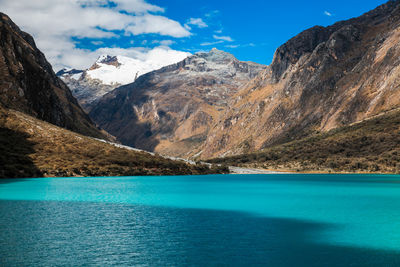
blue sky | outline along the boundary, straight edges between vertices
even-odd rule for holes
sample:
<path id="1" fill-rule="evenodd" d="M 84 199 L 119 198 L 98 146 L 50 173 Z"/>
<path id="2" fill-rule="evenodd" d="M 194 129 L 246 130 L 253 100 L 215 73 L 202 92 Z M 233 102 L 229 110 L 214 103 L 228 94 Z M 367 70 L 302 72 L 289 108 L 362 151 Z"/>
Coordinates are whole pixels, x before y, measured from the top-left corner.
<path id="1" fill-rule="evenodd" d="M 145 60 L 153 49 L 152 57 L 161 51 L 160 58 L 166 55 L 176 56 L 180 60 L 185 52 L 195 53 L 201 51 L 207 51 L 214 47 L 233 53 L 238 59 L 266 64 L 271 62 L 275 49 L 289 39 L 307 28 L 317 25 L 328 26 L 338 21 L 356 17 L 386 2 L 381 0 L 347 1 L 342 0 L 330 1 L 273 1 L 251 0 L 246 1 L 210 0 L 197 1 L 181 0 L 30 0 L 0 0 L 1 11 L 6 13 L 24 30 L 33 35 L 39 47 L 45 54 L 56 70 L 63 67 L 87 68 L 101 54 L 119 54 Z"/>
<path id="2" fill-rule="evenodd" d="M 239 59 L 253 61 L 264 64 L 269 64 L 276 48 L 302 31 L 316 25 L 328 26 L 338 21 L 356 17 L 386 2 L 381 0 L 346 1 L 342 0 L 328 1 L 272 1 L 254 0 L 242 1 L 214 0 L 198 1 L 176 0 L 159 0 L 150 2 L 167 8 L 166 13 L 168 17 L 184 22 L 187 17 L 195 17 L 202 18 L 210 27 L 193 30 L 195 36 L 171 46 L 180 50 L 189 49 L 193 52 L 200 49 L 207 49 L 214 46 L 232 53 Z M 223 29 L 222 35 L 231 37 L 235 42 L 226 42 L 209 46 L 199 46 L 206 41 L 213 42 L 213 31 Z M 217 10 L 213 17 L 207 19 L 206 14 Z M 225 45 L 240 45 L 236 48 L 230 48 Z M 188 5 L 188 2 L 199 3 Z M 330 16 L 324 12 L 330 12 Z"/>

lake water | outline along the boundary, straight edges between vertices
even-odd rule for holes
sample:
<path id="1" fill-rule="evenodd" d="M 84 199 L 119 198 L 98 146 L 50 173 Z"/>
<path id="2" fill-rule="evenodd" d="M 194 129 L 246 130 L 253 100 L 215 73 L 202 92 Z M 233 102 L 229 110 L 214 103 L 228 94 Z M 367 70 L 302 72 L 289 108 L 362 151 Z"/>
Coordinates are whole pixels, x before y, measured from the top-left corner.
<path id="1" fill-rule="evenodd" d="M 400 176 L 368 175 L 305 175 L 281 174 L 277 175 L 226 175 L 159 177 L 87 178 L 53 178 L 0 180 L 0 266 L 49 266 L 60 265 L 75 266 L 86 265 L 107 266 L 111 265 L 126 266 L 138 265 L 147 266 L 257 266 L 400 266 Z"/>

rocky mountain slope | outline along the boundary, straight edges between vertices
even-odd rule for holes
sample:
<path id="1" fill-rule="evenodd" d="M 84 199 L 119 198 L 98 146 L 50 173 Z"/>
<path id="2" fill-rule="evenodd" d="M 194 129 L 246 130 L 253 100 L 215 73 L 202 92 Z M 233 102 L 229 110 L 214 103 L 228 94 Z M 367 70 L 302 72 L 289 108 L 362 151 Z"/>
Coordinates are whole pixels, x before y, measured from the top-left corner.
<path id="1" fill-rule="evenodd" d="M 117 88 L 100 99 L 98 104 L 93 107 L 89 115 L 98 125 L 117 137 L 122 143 L 150 151 L 154 151 L 169 155 L 185 157 L 201 144 L 207 137 L 210 127 L 227 107 L 228 101 L 239 89 L 257 75 L 265 66 L 254 63 L 238 61 L 233 55 L 213 48 L 209 53 L 199 53 L 189 57 L 180 62 L 146 74 L 138 78 L 134 83 Z"/>
<path id="2" fill-rule="evenodd" d="M 225 113 L 209 132 L 206 142 L 199 150 L 202 158 L 232 155 L 254 151 L 276 144 L 283 143 L 319 132 L 323 132 L 359 121 L 392 109 L 399 107 L 400 103 L 400 1 L 391 1 L 357 18 L 340 22 L 328 27 L 316 26 L 301 33 L 277 49 L 272 64 L 233 97 Z"/>
<path id="3" fill-rule="evenodd" d="M 239 166 L 282 171 L 301 172 L 343 172 L 350 173 L 354 172 L 377 173 L 400 173 L 400 137 L 399 133 L 400 123 L 400 109 L 396 109 L 354 124 L 334 129 L 327 132 L 317 134 L 287 143 L 273 146 L 257 152 L 209 160 L 210 163 L 214 163 Z"/>
<path id="4" fill-rule="evenodd" d="M 103 95 L 122 85 L 125 85 L 133 82 L 140 76 L 149 72 L 174 63 L 184 59 L 188 55 L 182 52 L 182 56 L 166 57 L 161 60 L 150 57 L 144 61 L 123 56 L 116 56 L 104 55 L 100 56 L 92 66 L 88 70 L 63 69 L 56 74 L 69 86 L 74 96 L 88 113 L 91 109 Z"/>
<path id="5" fill-rule="evenodd" d="M 183 161 L 173 160 L 145 152 L 138 151 L 115 144 L 111 144 L 93 137 L 105 138 L 105 134 L 99 131 L 83 111 L 65 84 L 57 77 L 41 52 L 37 49 L 31 36 L 23 32 L 5 15 L 0 13 L 0 178 L 58 176 L 106 176 L 139 175 L 201 174 L 227 172 L 221 167 L 211 168 L 207 165 L 195 164 L 188 164 Z"/>
<path id="6" fill-rule="evenodd" d="M 144 175 L 182 175 L 220 173 L 228 172 L 223 167 L 211 167 L 200 164 L 192 165 L 182 161 L 172 160 L 144 152 L 135 151 L 131 149 L 109 144 L 93 138 L 75 133 L 37 119 L 24 113 L 9 109 L 5 109 L 0 106 L 0 178 L 29 177 L 56 177 L 79 176 L 121 176 Z"/>
<path id="7" fill-rule="evenodd" d="M 94 79 L 87 75 L 87 71 L 83 70 L 69 69 L 63 69 L 56 73 L 70 89 L 73 95 L 78 101 L 82 108 L 88 113 L 93 105 L 97 102 L 97 100 L 107 93 L 120 86 L 120 84 L 116 83 L 111 85 L 105 84 L 100 80 Z"/>
<path id="8" fill-rule="evenodd" d="M 67 87 L 54 73 L 51 66 L 47 61 L 44 55 L 38 50 L 32 37 L 18 28 L 7 15 L 0 12 L 0 105 L 29 114 L 39 119 L 44 120 L 59 126 L 87 135 L 104 138 L 106 136 L 96 128 L 90 119 L 82 109 Z"/>

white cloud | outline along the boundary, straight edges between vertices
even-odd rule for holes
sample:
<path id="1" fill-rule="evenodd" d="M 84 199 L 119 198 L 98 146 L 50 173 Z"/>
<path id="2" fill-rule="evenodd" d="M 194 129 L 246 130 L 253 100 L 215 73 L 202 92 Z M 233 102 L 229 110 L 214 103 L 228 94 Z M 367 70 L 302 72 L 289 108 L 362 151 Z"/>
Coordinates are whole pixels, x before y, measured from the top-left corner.
<path id="1" fill-rule="evenodd" d="M 182 60 L 191 55 L 190 53 L 174 50 L 164 46 L 160 46 L 152 49 L 140 47 L 126 48 L 100 48 L 94 51 L 90 51 L 79 49 L 75 49 L 71 50 L 69 54 L 64 55 L 61 59 L 65 63 L 63 67 L 68 67 L 72 66 L 78 69 L 85 69 L 91 66 L 97 59 L 101 55 L 107 54 L 112 56 L 117 55 L 125 56 L 139 60 L 143 62 L 158 62 L 162 65 L 168 65 Z"/>
<path id="2" fill-rule="evenodd" d="M 77 48 L 73 38 L 114 38 L 118 36 L 114 31 L 127 35 L 134 35 L 151 33 L 178 38 L 190 36 L 192 34 L 178 22 L 160 14 L 165 10 L 161 7 L 150 4 L 143 0 L 26 0 L 0 0 L 1 11 L 9 15 L 13 21 L 25 31 L 33 35 L 38 46 L 45 54 L 47 58 L 53 65 L 55 69 L 67 66 L 78 68 L 86 67 L 92 63 L 95 52 Z"/>
<path id="3" fill-rule="evenodd" d="M 147 3 L 143 0 L 112 0 L 112 2 L 116 3 L 118 8 L 121 10 L 125 10 L 125 11 L 134 13 L 134 14 L 150 12 L 164 12 L 164 8 L 162 8 L 158 6 Z"/>
<path id="4" fill-rule="evenodd" d="M 330 17 L 334 15 L 330 12 L 326 11 L 325 11 L 324 12 L 325 15 Z"/>
<path id="5" fill-rule="evenodd" d="M 175 43 L 175 41 L 169 40 L 154 40 L 153 39 L 152 44 L 160 44 L 162 46 L 169 46 Z"/>
<path id="6" fill-rule="evenodd" d="M 190 35 L 187 29 L 181 26 L 178 22 L 174 21 L 162 16 L 159 16 L 148 14 L 141 16 L 136 16 L 132 18 L 132 23 L 124 29 L 125 31 L 130 32 L 135 35 L 146 33 L 155 33 L 166 36 L 170 36 L 179 38 L 182 37 L 186 37 Z"/>
<path id="7" fill-rule="evenodd" d="M 102 41 L 91 41 L 92 44 L 97 46 L 102 45 L 105 43 Z"/>
<path id="8" fill-rule="evenodd" d="M 213 38 L 217 40 L 228 41 L 228 42 L 232 42 L 234 41 L 231 37 L 227 36 L 221 36 L 213 35 Z"/>
<path id="9" fill-rule="evenodd" d="M 200 18 L 190 18 L 186 24 L 185 23 L 185 28 L 190 29 L 190 26 L 187 25 L 190 25 L 197 26 L 199 28 L 205 28 L 209 26 Z"/>
<path id="10" fill-rule="evenodd" d="M 241 45 L 225 45 L 225 47 L 230 48 L 237 48 Z"/>
<path id="11" fill-rule="evenodd" d="M 209 46 L 222 43 L 225 41 L 219 40 L 221 41 L 209 42 L 204 42 L 199 45 L 203 46 Z"/>

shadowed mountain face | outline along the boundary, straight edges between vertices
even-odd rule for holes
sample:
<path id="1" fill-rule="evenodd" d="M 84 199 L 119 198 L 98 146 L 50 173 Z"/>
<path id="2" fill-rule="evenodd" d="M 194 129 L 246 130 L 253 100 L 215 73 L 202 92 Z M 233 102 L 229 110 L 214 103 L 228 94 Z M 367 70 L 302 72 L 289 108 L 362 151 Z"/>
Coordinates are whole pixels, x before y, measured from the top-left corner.
<path id="1" fill-rule="evenodd" d="M 395 108 L 400 106 L 400 1 L 389 1 L 389 2 L 358 18 L 336 23 L 329 27 L 314 27 L 301 33 L 277 49 L 273 62 L 242 90 L 233 97 L 225 113 L 209 132 L 207 140 L 200 150 L 204 158 L 245 153 L 306 136 L 319 131 L 325 131 L 356 122 Z"/>
<path id="2" fill-rule="evenodd" d="M 200 53 L 187 58 L 183 61 L 146 74 L 138 78 L 134 83 L 120 87 L 105 95 L 91 111 L 90 116 L 100 126 L 118 138 L 121 142 L 135 147 L 176 156 L 186 156 L 205 141 L 210 127 L 227 107 L 228 99 L 237 92 L 240 87 L 244 85 L 257 75 L 265 66 L 254 63 L 238 61 L 233 55 L 213 48 L 209 53 Z"/>
<path id="3" fill-rule="evenodd" d="M 223 173 L 227 170 L 223 168 L 211 168 L 205 165 L 198 164 L 192 165 L 182 161 L 176 161 L 152 154 L 123 147 L 78 134 L 37 119 L 24 113 L 9 109 L 5 109 L 0 106 L 0 178 L 36 177 L 101 176 L 125 176 L 148 175 L 182 175 Z"/>
<path id="4" fill-rule="evenodd" d="M 18 131 L 2 127 L 0 127 L 0 166 L 0 178 L 5 177 L 11 178 L 12 177 L 39 177 L 43 176 L 42 172 L 37 168 L 32 160 L 29 156 L 30 154 L 34 153 L 34 147 L 35 143 L 28 140 L 29 136 L 26 132 Z"/>
<path id="5" fill-rule="evenodd" d="M 44 55 L 38 50 L 32 37 L 18 28 L 7 15 L 0 13 L 0 104 L 7 108 L 14 109 L 28 114 L 56 125 L 87 135 L 104 138 L 104 136 L 94 125 L 78 104 L 68 88 L 54 73 L 51 66 L 47 61 Z"/>

